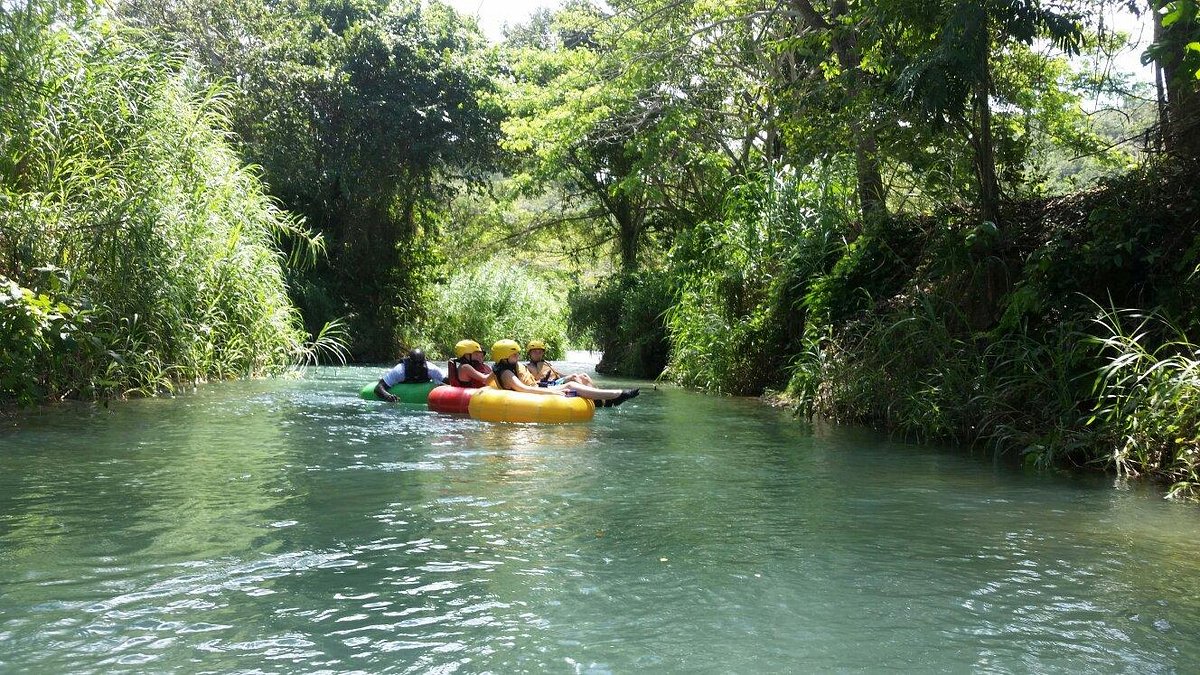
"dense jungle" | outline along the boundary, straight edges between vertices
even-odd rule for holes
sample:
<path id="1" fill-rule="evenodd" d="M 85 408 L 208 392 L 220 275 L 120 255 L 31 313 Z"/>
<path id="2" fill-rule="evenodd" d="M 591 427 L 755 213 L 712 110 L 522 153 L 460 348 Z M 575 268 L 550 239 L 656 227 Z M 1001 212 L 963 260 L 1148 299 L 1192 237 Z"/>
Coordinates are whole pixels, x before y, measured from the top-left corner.
<path id="1" fill-rule="evenodd" d="M 0 408 L 171 394 L 210 380 L 280 374 L 316 362 L 390 363 L 414 346 L 444 356 L 458 339 L 543 339 L 556 359 L 568 348 L 603 350 L 600 372 L 660 380 L 723 395 L 766 396 L 804 418 L 875 426 L 907 439 L 981 449 L 1039 468 L 1074 467 L 1161 482 L 1172 496 L 1194 497 L 1200 483 L 1200 25 L 1196 1 L 884 0 L 570 0 L 488 40 L 475 20 L 436 0 L 5 0 L 0 15 Z M 1115 57 L 1130 50 L 1153 68 L 1153 79 L 1138 78 Z M 1119 14 L 1149 27 L 1139 46 L 1112 19 Z"/>

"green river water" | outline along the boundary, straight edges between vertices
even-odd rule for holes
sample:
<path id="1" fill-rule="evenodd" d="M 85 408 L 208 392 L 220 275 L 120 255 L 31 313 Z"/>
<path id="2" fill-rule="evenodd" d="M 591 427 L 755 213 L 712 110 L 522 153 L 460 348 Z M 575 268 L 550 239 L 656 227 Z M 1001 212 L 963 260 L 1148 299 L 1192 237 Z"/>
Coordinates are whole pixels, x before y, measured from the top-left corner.
<path id="1" fill-rule="evenodd" d="M 380 368 L 311 368 L 302 378 L 213 384 L 179 398 L 64 407 L 23 414 L 0 429 L 0 673 L 223 672 L 807 672 L 900 670 L 914 672 L 1200 672 L 1200 508 L 1165 502 L 1149 489 L 1116 487 L 1110 478 L 1023 472 L 976 455 L 902 443 L 860 430 L 807 425 L 755 401 L 711 397 L 675 389 L 652 390 L 582 426 L 497 425 L 360 400 L 356 391 L 382 373 Z"/>

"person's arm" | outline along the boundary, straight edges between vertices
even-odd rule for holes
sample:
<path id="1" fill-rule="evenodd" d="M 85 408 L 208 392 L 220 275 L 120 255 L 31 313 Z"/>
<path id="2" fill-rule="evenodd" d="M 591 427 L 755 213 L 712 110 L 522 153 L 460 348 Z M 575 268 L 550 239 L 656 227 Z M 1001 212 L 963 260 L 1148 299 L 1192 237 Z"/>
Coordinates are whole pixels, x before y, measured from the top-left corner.
<path id="1" fill-rule="evenodd" d="M 523 383 L 511 370 L 505 370 L 500 375 L 506 388 L 520 392 L 538 394 L 562 395 L 562 387 L 546 387 L 530 386 Z"/>
<path id="2" fill-rule="evenodd" d="M 487 375 L 482 374 L 471 365 L 462 364 L 458 366 L 458 375 L 460 380 L 468 380 L 481 385 L 486 383 Z"/>
<path id="3" fill-rule="evenodd" d="M 380 379 L 377 384 L 374 390 L 375 395 L 381 400 L 391 403 L 395 403 L 399 400 L 396 396 L 390 393 L 384 379 Z"/>

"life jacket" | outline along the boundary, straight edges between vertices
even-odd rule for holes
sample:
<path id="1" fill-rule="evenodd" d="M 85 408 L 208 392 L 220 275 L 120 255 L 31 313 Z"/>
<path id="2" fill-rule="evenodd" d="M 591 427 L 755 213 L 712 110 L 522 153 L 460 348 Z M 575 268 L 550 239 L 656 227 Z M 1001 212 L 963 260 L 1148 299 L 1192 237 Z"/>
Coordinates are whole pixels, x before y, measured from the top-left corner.
<path id="1" fill-rule="evenodd" d="M 531 361 L 526 363 L 526 367 L 534 379 L 538 382 L 546 382 L 556 380 L 563 376 L 549 362 L 544 359 L 536 364 Z"/>
<path id="2" fill-rule="evenodd" d="M 490 369 L 484 364 L 477 364 L 464 357 L 448 361 L 448 379 L 451 386 L 466 388 L 481 388 L 486 385 L 473 381 L 460 379 L 458 372 L 459 365 L 469 365 L 477 370 L 490 372 Z"/>
<path id="3" fill-rule="evenodd" d="M 423 383 L 432 381 L 429 373 L 427 361 L 423 360 L 415 364 L 407 357 L 403 360 L 405 365 L 405 374 L 404 383 Z"/>
<path id="4" fill-rule="evenodd" d="M 524 384 L 528 386 L 537 386 L 537 382 L 523 364 L 511 364 L 506 361 L 500 361 L 494 366 L 493 371 L 489 376 L 487 380 L 487 386 L 498 389 L 506 389 L 501 378 L 501 374 L 505 371 L 511 371 Z"/>

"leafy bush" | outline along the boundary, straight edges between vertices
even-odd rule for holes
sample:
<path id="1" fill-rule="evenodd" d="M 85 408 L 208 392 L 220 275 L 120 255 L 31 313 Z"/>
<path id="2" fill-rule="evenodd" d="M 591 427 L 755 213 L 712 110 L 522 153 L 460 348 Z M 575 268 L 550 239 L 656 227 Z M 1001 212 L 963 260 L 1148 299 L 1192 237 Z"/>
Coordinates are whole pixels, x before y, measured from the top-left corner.
<path id="1" fill-rule="evenodd" d="M 668 344 L 664 316 L 674 297 L 673 285 L 668 270 L 643 270 L 639 272 L 611 276 L 590 289 L 575 288 L 569 296 L 571 326 L 584 342 L 603 351 L 603 358 L 596 368 L 599 372 L 619 374 L 636 377 L 658 377 L 667 363 Z"/>
<path id="2" fill-rule="evenodd" d="M 681 384 L 734 394 L 758 394 L 767 386 L 782 386 L 786 381 L 785 361 L 797 350 L 804 328 L 804 308 L 801 303 L 812 280 L 820 278 L 845 250 L 844 234 L 852 209 L 843 177 L 832 173 L 804 176 L 787 169 L 733 193 L 724 223 L 699 225 L 677 243 L 670 257 L 679 288 L 679 301 L 666 313 L 672 349 L 668 375 Z"/>
<path id="3" fill-rule="evenodd" d="M 51 3 L 31 2 L 19 11 L 4 14 L 8 22 L 0 31 L 0 131 L 0 275 L 7 276 L 4 307 L 5 347 L 23 355 L 21 364 L 6 361 L 4 368 L 23 368 L 25 375 L 5 374 L 1 397 L 27 402 L 42 398 L 153 393 L 182 381 L 266 373 L 310 357 L 298 315 L 287 298 L 277 241 L 289 237 L 299 258 L 314 259 L 322 245 L 271 203 L 255 173 L 243 167 L 226 142 L 226 102 L 219 91 L 203 88 L 183 65 L 145 48 L 139 37 L 97 14 L 66 15 Z"/>
<path id="4" fill-rule="evenodd" d="M 11 399 L 22 405 L 30 405 L 45 399 L 49 392 L 57 390 L 59 380 L 69 381 L 69 373 L 76 340 L 89 320 L 89 312 L 79 310 L 44 293 L 38 293 L 0 275 L 0 350 L 5 356 L 4 370 L 0 370 L 0 400 Z"/>
<path id="5" fill-rule="evenodd" d="M 824 321 L 837 322 L 843 321 L 871 307 L 876 299 L 891 297 L 901 289 L 914 273 L 921 257 L 921 246 L 926 238 L 920 222 L 900 217 L 876 221 L 851 242 L 827 274 L 820 274 L 811 280 L 811 287 L 804 299 L 805 307 Z"/>
<path id="6" fill-rule="evenodd" d="M 475 267 L 459 270 L 445 283 L 434 289 L 435 300 L 423 331 L 430 353 L 452 354 L 454 343 L 465 338 L 477 340 L 487 351 L 495 340 L 514 339 L 524 346 L 531 339 L 541 339 L 547 343 L 547 358 L 560 358 L 569 344 L 565 308 L 565 279 L 542 276 L 529 267 L 512 264 L 510 260 L 496 258 Z"/>

